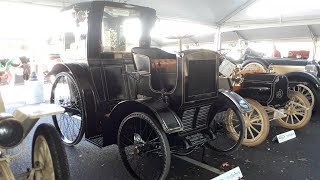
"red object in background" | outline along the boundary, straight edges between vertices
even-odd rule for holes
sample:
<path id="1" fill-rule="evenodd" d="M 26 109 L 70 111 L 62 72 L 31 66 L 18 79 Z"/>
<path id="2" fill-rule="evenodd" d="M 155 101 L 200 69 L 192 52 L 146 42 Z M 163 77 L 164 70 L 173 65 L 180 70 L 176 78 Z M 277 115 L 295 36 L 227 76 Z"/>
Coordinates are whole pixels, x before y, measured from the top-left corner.
<path id="1" fill-rule="evenodd" d="M 288 58 L 292 58 L 303 59 L 308 59 L 309 57 L 309 51 L 301 50 L 299 51 L 289 51 L 288 56 Z"/>

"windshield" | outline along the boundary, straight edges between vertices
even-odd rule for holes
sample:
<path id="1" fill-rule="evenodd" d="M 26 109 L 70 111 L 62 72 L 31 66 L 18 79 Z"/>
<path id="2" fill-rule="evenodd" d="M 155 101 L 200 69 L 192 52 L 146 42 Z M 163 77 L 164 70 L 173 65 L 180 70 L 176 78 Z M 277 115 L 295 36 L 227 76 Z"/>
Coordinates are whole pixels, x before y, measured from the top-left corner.
<path id="1" fill-rule="evenodd" d="M 114 52 L 119 51 L 126 52 L 130 52 L 132 47 L 135 47 L 139 45 L 139 41 L 141 34 L 141 22 L 139 18 L 138 19 L 139 13 L 132 9 L 117 8 L 113 7 L 106 6 L 104 9 L 104 13 L 102 23 L 102 52 Z"/>
<path id="2" fill-rule="evenodd" d="M 49 43 L 52 53 L 56 53 L 60 54 L 63 59 L 86 59 L 87 53 L 87 40 L 88 24 L 87 17 L 88 15 L 86 11 L 76 11 L 73 9 L 62 12 L 58 15 L 57 22 L 58 26 L 52 27 L 55 29 L 55 33 L 53 33 L 49 39 Z"/>

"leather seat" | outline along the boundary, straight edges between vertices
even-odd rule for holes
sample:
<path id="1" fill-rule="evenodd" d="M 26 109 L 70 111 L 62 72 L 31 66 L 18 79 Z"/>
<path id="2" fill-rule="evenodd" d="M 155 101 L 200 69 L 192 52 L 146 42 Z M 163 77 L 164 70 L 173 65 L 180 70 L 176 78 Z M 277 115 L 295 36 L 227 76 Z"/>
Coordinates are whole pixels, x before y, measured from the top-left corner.
<path id="1" fill-rule="evenodd" d="M 156 91 L 162 91 L 169 92 L 174 89 L 176 85 L 177 71 L 177 62 L 176 55 L 168 53 L 160 49 L 156 48 L 143 48 L 137 47 L 132 49 L 132 53 L 134 54 L 134 61 L 138 71 L 146 71 L 151 73 L 151 81 L 150 79 L 151 87 Z M 140 55 L 145 56 L 144 58 Z"/>

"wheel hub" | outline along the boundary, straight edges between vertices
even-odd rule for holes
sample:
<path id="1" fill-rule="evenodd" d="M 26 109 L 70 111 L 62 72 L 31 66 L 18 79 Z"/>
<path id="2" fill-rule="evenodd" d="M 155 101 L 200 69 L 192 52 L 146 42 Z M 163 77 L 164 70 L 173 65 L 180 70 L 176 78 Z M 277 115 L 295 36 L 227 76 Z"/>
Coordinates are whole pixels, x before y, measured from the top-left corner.
<path id="1" fill-rule="evenodd" d="M 245 126 L 246 128 L 251 126 L 251 122 L 249 118 L 247 116 L 245 117 L 244 118 Z"/>
<path id="2" fill-rule="evenodd" d="M 137 146 L 136 145 L 133 151 L 134 154 L 136 155 L 140 153 L 139 147 Z"/>
<path id="3" fill-rule="evenodd" d="M 145 144 L 145 142 L 139 134 L 135 133 L 134 134 L 134 143 L 137 144 Z"/>
<path id="4" fill-rule="evenodd" d="M 295 108 L 291 105 L 290 105 L 287 110 L 287 114 L 289 115 L 293 115 L 295 112 Z"/>

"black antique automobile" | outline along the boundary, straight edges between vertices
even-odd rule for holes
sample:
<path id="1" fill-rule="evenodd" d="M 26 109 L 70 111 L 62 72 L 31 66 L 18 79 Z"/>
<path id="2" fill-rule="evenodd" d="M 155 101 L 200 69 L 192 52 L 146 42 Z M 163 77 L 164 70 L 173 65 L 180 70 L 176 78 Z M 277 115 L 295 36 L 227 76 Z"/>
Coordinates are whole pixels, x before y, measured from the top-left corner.
<path id="1" fill-rule="evenodd" d="M 319 102 L 320 82 L 319 78 L 320 76 L 319 72 L 320 68 L 319 64 L 314 60 L 310 61 L 308 60 L 304 60 L 293 58 L 265 58 L 257 56 L 251 56 L 249 55 L 244 58 L 242 65 L 244 71 L 273 72 L 286 75 L 290 82 L 303 82 L 299 83 L 294 87 L 292 89 L 305 95 L 308 99 L 313 109 L 317 111 L 317 105 Z"/>
<path id="2" fill-rule="evenodd" d="M 168 53 L 157 48 L 151 48 L 150 32 L 156 18 L 156 11 L 149 8 L 113 2 L 95 1 L 72 5 L 64 9 L 64 15 L 69 15 L 74 25 L 75 32 L 64 32 L 63 43 L 66 53 L 62 53 L 63 63 L 55 65 L 49 74 L 57 75 L 53 84 L 51 96 L 51 103 L 58 104 L 65 108 L 65 112 L 59 115 L 53 116 L 54 123 L 60 134 L 62 141 L 67 145 L 77 145 L 84 135 L 86 140 L 100 147 L 116 144 L 118 145 L 121 158 L 125 166 L 132 176 L 138 179 L 166 179 L 170 166 L 171 153 L 185 155 L 204 145 L 220 153 L 227 153 L 236 150 L 242 142 L 244 129 L 242 114 L 250 111 L 251 107 L 244 99 L 232 91 L 218 91 L 218 64 L 219 53 L 207 50 L 197 50 L 183 51 L 177 55 Z M 217 112 L 231 110 L 239 120 L 230 122 L 213 120 Z M 237 130 L 231 132 L 231 126 Z"/>

